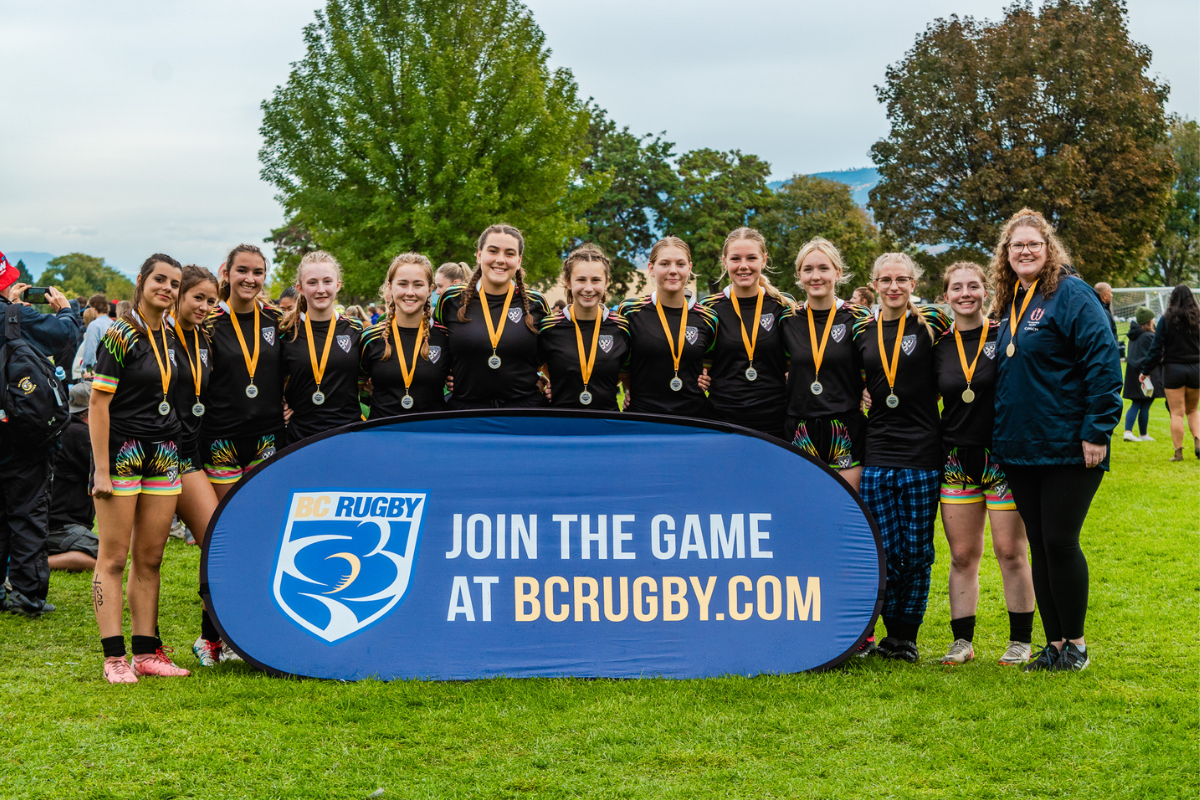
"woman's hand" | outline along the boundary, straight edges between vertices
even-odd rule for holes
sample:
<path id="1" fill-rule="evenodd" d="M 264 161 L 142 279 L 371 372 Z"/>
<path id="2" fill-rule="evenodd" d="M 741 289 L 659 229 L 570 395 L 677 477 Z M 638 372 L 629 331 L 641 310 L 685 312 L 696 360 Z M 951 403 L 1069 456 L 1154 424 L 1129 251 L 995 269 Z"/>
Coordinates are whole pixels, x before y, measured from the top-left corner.
<path id="1" fill-rule="evenodd" d="M 285 424 L 289 423 L 292 416 L 293 416 L 294 412 L 287 403 L 285 399 L 283 402 L 283 417 Z"/>
<path id="2" fill-rule="evenodd" d="M 870 393 L 868 389 L 864 388 L 862 395 L 862 400 L 861 404 L 864 411 L 869 411 L 871 407 L 872 403 Z"/>
<path id="3" fill-rule="evenodd" d="M 1082 443 L 1086 467 L 1091 468 L 1098 466 L 1103 460 L 1107 453 L 1107 446 L 1102 444 L 1098 445 L 1084 440 Z"/>
<path id="4" fill-rule="evenodd" d="M 711 379 L 707 372 L 707 368 L 704 368 L 698 379 L 697 384 L 700 389 L 705 392 L 709 391 L 711 384 Z"/>
<path id="5" fill-rule="evenodd" d="M 107 473 L 96 470 L 93 476 L 93 488 L 91 492 L 92 496 L 98 499 L 106 499 L 112 497 L 113 491 L 113 485 L 110 477 Z"/>

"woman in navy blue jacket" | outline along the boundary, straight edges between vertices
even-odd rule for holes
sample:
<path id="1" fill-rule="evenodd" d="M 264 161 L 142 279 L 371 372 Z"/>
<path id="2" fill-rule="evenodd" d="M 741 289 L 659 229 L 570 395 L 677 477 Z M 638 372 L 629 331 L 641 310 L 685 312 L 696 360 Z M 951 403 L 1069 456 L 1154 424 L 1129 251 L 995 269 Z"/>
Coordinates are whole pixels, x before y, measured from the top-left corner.
<path id="1" fill-rule="evenodd" d="M 1012 493 L 1028 532 L 1035 594 L 1048 642 L 1025 670 L 1083 670 L 1090 662 L 1083 633 L 1088 593 L 1088 565 L 1079 543 L 1083 522 L 1109 462 L 1109 442 L 1122 408 L 1120 355 L 1103 310 L 1092 289 L 1066 268 L 1067 253 L 1043 215 L 1024 208 L 1007 222 L 990 265 L 1000 322 L 993 451 L 1003 463 Z"/>

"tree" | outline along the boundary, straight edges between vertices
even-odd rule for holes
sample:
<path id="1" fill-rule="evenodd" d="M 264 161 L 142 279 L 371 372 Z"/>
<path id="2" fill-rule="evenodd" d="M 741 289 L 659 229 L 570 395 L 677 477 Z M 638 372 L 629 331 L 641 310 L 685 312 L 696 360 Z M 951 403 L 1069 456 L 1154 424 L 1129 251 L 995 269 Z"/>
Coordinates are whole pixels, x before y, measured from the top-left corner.
<path id="1" fill-rule="evenodd" d="M 434 261 L 472 260 L 477 234 L 489 224 L 506 220 L 526 233 L 525 269 L 533 281 L 558 273 L 562 248 L 586 228 L 578 219 L 603 190 L 603 181 L 577 172 L 587 153 L 588 114 L 569 70 L 548 68 L 544 34 L 518 0 L 484 0 L 469 4 L 446 0 L 330 0 L 304 32 L 307 54 L 294 65 L 288 81 L 263 103 L 262 178 L 276 187 L 289 217 L 302 217 L 317 245 L 331 251 L 343 262 L 349 294 L 373 294 L 391 257 L 407 249 L 423 252 Z"/>
<path id="2" fill-rule="evenodd" d="M 24 261 L 19 259 L 15 266 L 18 274 L 17 278 L 17 282 L 33 285 L 34 281 L 25 264 Z"/>
<path id="3" fill-rule="evenodd" d="M 48 267 L 39 278 L 37 284 L 43 286 L 55 286 L 68 297 L 88 297 L 96 293 L 101 293 L 111 300 L 131 299 L 135 288 L 134 282 L 114 268 L 105 264 L 103 258 L 79 253 L 70 253 L 48 261 Z"/>
<path id="4" fill-rule="evenodd" d="M 756 156 L 734 150 L 727 152 L 701 148 L 684 154 L 677 165 L 678 183 L 664 205 L 661 229 L 663 233 L 678 236 L 690 245 L 698 287 L 714 293 L 720 289 L 722 271 L 720 260 L 722 246 L 728 233 L 738 227 L 752 224 L 756 216 L 770 208 L 773 196 L 767 185 L 770 165 Z"/>
<path id="5" fill-rule="evenodd" d="M 592 105 L 588 137 L 592 153 L 585 159 L 581 172 L 585 175 L 604 175 L 609 182 L 603 194 L 582 216 L 588 230 L 575 242 L 590 241 L 603 248 L 613 262 L 610 296 L 620 297 L 637 288 L 639 281 L 637 264 L 646 257 L 656 237 L 655 225 L 663 210 L 665 199 L 673 190 L 677 181 L 671 166 L 673 144 L 662 139 L 665 134 L 634 136 L 627 127 L 619 129 L 599 106 Z"/>
<path id="6" fill-rule="evenodd" d="M 770 209 L 759 217 L 758 225 L 771 247 L 772 280 L 776 285 L 798 297 L 803 295 L 795 279 L 795 259 L 801 247 L 810 240 L 819 236 L 830 240 L 840 249 L 853 285 L 868 281 L 873 260 L 880 252 L 879 233 L 863 209 L 853 202 L 849 185 L 823 178 L 795 175 L 775 192 L 775 201 Z"/>
<path id="7" fill-rule="evenodd" d="M 1129 40 L 1122 0 L 1050 0 L 1035 13 L 1028 2 L 1011 6 L 1000 23 L 980 23 L 969 17 L 934 20 L 901 62 L 888 68 L 885 85 L 875 88 L 892 124 L 890 134 L 870 150 L 883 179 L 870 195 L 876 222 L 905 241 L 930 244 L 949 243 L 991 251 L 1007 218 L 1025 205 L 1043 212 L 1056 226 L 1073 253 L 1073 265 L 1090 281 L 1123 282 L 1144 268 L 1153 234 L 1162 223 L 1174 169 L 1165 147 L 1166 125 L 1163 107 L 1169 89 L 1146 75 L 1152 57 L 1148 48 Z"/>
<path id="8" fill-rule="evenodd" d="M 274 249 L 274 266 L 269 283 L 268 290 L 272 297 L 279 297 L 284 288 L 294 284 L 298 265 L 303 256 L 318 249 L 311 232 L 298 216 L 293 216 L 284 226 L 272 230 L 271 235 L 263 241 L 272 244 Z"/>
<path id="9" fill-rule="evenodd" d="M 1145 285 L 1173 286 L 1190 281 L 1194 286 L 1200 275 L 1200 128 L 1197 121 L 1171 117 L 1170 146 L 1178 171 L 1163 227 L 1154 241 L 1154 250 L 1145 273 L 1139 277 L 1139 282 Z"/>

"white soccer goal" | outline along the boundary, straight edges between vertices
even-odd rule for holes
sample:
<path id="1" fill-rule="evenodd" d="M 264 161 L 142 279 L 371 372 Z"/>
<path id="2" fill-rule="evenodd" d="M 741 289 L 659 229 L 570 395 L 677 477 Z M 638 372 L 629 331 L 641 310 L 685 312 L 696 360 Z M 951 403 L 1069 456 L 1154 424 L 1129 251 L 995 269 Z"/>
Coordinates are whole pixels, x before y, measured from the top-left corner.
<path id="1" fill-rule="evenodd" d="M 1150 308 L 1156 318 L 1160 318 L 1167 308 L 1170 295 L 1175 287 L 1146 287 L 1142 288 L 1113 288 L 1113 299 L 1111 305 L 1111 310 L 1115 318 L 1120 321 L 1129 321 L 1134 319 L 1137 308 L 1143 306 Z M 1200 290 L 1193 288 L 1193 293 L 1200 302 Z"/>

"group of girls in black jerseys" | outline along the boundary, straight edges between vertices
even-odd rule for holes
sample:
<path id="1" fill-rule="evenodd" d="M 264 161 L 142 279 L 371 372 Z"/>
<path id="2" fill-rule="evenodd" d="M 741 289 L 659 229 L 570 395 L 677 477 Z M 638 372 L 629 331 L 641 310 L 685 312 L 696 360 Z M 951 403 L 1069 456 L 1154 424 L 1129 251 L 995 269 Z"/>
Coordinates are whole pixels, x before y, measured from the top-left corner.
<path id="1" fill-rule="evenodd" d="M 1010 642 L 1000 664 L 1029 661 L 1034 597 L 1024 526 L 992 444 L 1000 326 L 984 317 L 989 278 L 981 265 L 953 264 L 943 276 L 943 288 L 954 317 L 911 300 L 922 270 L 904 253 L 885 253 L 874 262 L 871 285 L 879 300 L 877 311 L 836 296 L 849 273 L 833 243 L 816 238 L 799 249 L 793 268 L 806 300 L 799 304 L 766 278 L 768 244 L 760 233 L 744 226 L 728 234 L 720 258 L 728 286 L 699 303 L 691 296 L 692 264 L 688 244 L 670 235 L 653 245 L 647 266 L 655 291 L 609 308 L 610 260 L 599 247 L 586 243 L 566 256 L 561 277 L 567 304 L 556 312 L 523 281 L 524 236 L 513 226 L 497 223 L 479 235 L 474 272 L 463 282 L 442 286 L 426 256 L 407 252 L 392 259 L 379 290 L 385 312 L 370 328 L 337 310 L 342 271 L 334 255 L 321 251 L 305 254 L 297 270 L 293 305 L 283 314 L 262 297 L 267 261 L 254 245 L 236 246 L 216 275 L 159 254 L 147 260 L 138 276 L 134 309 L 104 336 L 90 411 L 101 549 L 93 588 L 108 681 L 131 684 L 140 675 L 188 675 L 168 659 L 157 631 L 157 570 L 173 512 L 202 538 L 220 497 L 277 449 L 361 419 L 383 417 L 440 410 L 545 407 L 697 417 L 733 423 L 784 441 L 838 473 L 862 498 L 881 528 L 886 556 L 885 639 L 867 639 L 860 652 L 913 662 L 930 586 L 934 523 L 939 503 L 952 557 L 949 589 L 954 641 L 942 663 L 971 661 L 985 518 L 990 519 L 1010 616 Z M 235 657 L 205 611 L 193 651 L 205 666 Z M 126 661 L 121 626 L 121 581 L 128 552 L 134 553 L 128 595 L 133 623 L 133 665 Z"/>

